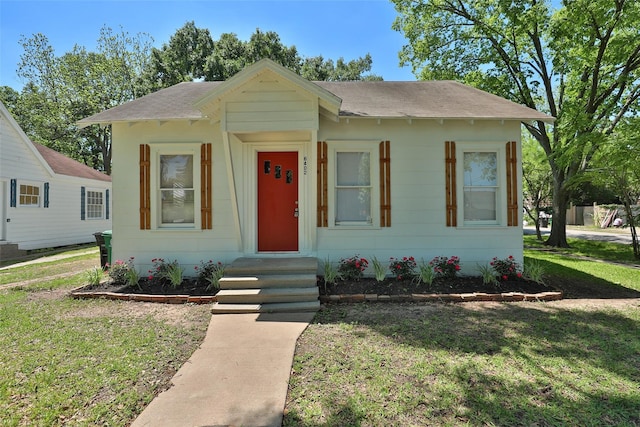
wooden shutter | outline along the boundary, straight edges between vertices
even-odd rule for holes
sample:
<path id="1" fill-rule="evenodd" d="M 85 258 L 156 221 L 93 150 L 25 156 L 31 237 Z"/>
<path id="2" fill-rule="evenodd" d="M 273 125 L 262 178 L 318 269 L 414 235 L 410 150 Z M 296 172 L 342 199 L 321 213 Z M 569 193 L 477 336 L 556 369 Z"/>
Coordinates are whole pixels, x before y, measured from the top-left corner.
<path id="1" fill-rule="evenodd" d="M 379 146 L 380 152 L 379 156 L 380 168 L 380 227 L 391 227 L 391 198 L 390 191 L 391 193 L 390 182 L 390 141 L 382 141 Z"/>
<path id="2" fill-rule="evenodd" d="M 446 226 L 451 227 L 457 226 L 457 208 L 456 175 L 456 155 L 455 142 L 446 140 L 445 145 L 446 171 Z"/>
<path id="3" fill-rule="evenodd" d="M 110 193 L 109 189 L 106 189 L 105 192 L 105 219 L 107 219 L 108 220 L 110 216 Z"/>
<path id="4" fill-rule="evenodd" d="M 139 162 L 140 166 L 140 229 L 145 230 L 151 228 L 150 213 L 151 213 L 150 204 L 150 147 L 146 144 L 140 144 L 140 158 Z"/>
<path id="5" fill-rule="evenodd" d="M 50 186 L 49 182 L 45 182 L 44 185 L 44 198 L 43 207 L 45 208 L 49 208 L 49 194 Z"/>
<path id="6" fill-rule="evenodd" d="M 518 202 L 517 179 L 517 159 L 516 142 L 512 141 L 506 144 L 506 148 L 507 190 L 507 226 L 518 226 Z"/>
<path id="7" fill-rule="evenodd" d="M 201 195 L 201 229 L 212 229 L 212 149 L 212 145 L 208 143 L 201 145 L 201 189 L 200 187 Z"/>
<path id="8" fill-rule="evenodd" d="M 17 180 L 15 179 L 11 179 L 10 182 L 10 207 L 17 207 Z"/>
<path id="9" fill-rule="evenodd" d="M 317 227 L 328 227 L 328 200 L 327 177 L 327 160 L 328 154 L 327 143 L 321 140 L 317 145 L 317 191 Z"/>
<path id="10" fill-rule="evenodd" d="M 81 220 L 85 220 L 86 218 L 86 189 L 83 185 L 81 188 Z"/>

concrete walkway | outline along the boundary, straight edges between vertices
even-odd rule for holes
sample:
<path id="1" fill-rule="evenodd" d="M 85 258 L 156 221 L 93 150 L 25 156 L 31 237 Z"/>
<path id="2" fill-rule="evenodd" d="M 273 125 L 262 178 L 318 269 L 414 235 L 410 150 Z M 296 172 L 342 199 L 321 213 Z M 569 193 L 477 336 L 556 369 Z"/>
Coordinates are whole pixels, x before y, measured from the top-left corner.
<path id="1" fill-rule="evenodd" d="M 157 396 L 133 423 L 131 427 L 152 426 L 156 427 L 167 426 L 281 426 L 290 373 L 296 342 L 299 336 L 313 319 L 315 313 L 276 313 L 254 314 L 226 314 L 213 316 L 204 341 L 201 346 L 174 376 L 171 388 Z"/>

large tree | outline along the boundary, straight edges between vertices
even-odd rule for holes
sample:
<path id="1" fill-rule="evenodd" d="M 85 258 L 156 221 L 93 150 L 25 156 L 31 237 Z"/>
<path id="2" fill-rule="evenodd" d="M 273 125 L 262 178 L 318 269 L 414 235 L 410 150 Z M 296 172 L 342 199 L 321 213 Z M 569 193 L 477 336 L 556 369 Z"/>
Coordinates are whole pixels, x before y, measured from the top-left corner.
<path id="1" fill-rule="evenodd" d="M 97 169 L 102 169 L 109 174 L 111 170 L 111 128 L 96 126 L 80 130 L 74 125 L 78 120 L 135 98 L 141 93 L 140 76 L 147 60 L 151 41 L 150 37 L 144 34 L 131 36 L 124 31 L 114 33 L 109 27 L 102 27 L 97 45 L 97 52 L 88 52 L 85 47 L 76 45 L 71 51 L 57 57 L 45 35 L 37 34 L 30 38 L 22 38 L 24 52 L 17 72 L 26 82 L 16 106 L 16 115 L 20 124 L 32 139 L 79 160 Z"/>
<path id="2" fill-rule="evenodd" d="M 149 68 L 146 73 L 148 77 L 151 91 L 185 81 L 199 80 L 216 81 L 226 80 L 249 65 L 263 58 L 268 58 L 310 80 L 343 80 L 382 79 L 378 76 L 365 74 L 371 70 L 372 60 L 369 54 L 364 57 L 349 61 L 340 58 L 335 62 L 330 59 L 325 59 L 321 56 L 307 58 L 300 56 L 295 46 L 286 46 L 276 32 L 256 30 L 247 41 L 241 41 L 235 33 L 222 33 L 217 41 L 211 37 L 209 30 L 197 28 L 192 20 L 178 30 L 161 49 L 153 49 Z"/>
<path id="3" fill-rule="evenodd" d="M 408 40 L 400 55 L 402 62 L 411 63 L 416 75 L 423 79 L 453 79 L 460 80 L 556 117 L 553 126 L 542 122 L 525 123 L 525 127 L 545 151 L 553 176 L 553 220 L 551 233 L 546 244 L 566 247 L 566 210 L 577 179 L 589 166 L 593 158 L 623 117 L 637 114 L 640 95 L 640 39 L 637 32 L 640 27 L 640 3 L 636 0 L 563 0 L 557 9 L 546 0 L 392 0 L 399 14 L 394 24 L 395 29 L 404 33 Z"/>

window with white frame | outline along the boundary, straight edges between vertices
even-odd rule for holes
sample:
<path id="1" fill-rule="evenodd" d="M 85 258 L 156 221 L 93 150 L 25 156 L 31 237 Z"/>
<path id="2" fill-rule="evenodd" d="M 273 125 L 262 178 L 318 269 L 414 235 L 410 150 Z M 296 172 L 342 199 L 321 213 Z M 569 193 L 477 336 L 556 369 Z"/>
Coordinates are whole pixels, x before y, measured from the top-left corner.
<path id="1" fill-rule="evenodd" d="M 86 215 L 87 219 L 103 219 L 104 215 L 104 196 L 102 191 L 86 190 Z"/>
<path id="2" fill-rule="evenodd" d="M 336 226 L 370 226 L 376 223 L 374 218 L 379 218 L 379 206 L 376 202 L 378 195 L 378 185 L 374 185 L 379 179 L 377 169 L 371 166 L 378 164 L 378 141 L 374 144 L 348 142 L 332 144 L 332 150 L 335 168 L 332 175 L 333 181 L 333 219 L 332 223 Z"/>
<path id="3" fill-rule="evenodd" d="M 499 221 L 498 214 L 499 210 L 498 208 L 500 199 L 499 186 L 498 152 L 494 151 L 463 151 L 463 217 L 465 224 L 495 224 Z"/>
<path id="4" fill-rule="evenodd" d="M 181 225 L 194 226 L 196 213 L 195 204 L 194 169 L 194 155 L 187 153 L 182 153 L 178 154 L 159 154 L 159 183 L 157 196 L 159 201 L 159 226 L 176 226 Z"/>
<path id="5" fill-rule="evenodd" d="M 20 184 L 19 189 L 19 202 L 20 206 L 29 207 L 40 207 L 40 187 L 38 186 L 26 184 Z"/>

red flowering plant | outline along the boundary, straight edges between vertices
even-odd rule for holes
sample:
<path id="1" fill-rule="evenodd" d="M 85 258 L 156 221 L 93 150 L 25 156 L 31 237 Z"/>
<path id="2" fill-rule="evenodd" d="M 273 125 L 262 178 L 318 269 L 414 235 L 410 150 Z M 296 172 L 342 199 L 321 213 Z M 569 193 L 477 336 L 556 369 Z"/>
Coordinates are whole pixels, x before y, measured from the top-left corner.
<path id="1" fill-rule="evenodd" d="M 402 259 L 398 259 L 391 257 L 390 260 L 389 269 L 394 276 L 398 280 L 413 280 L 416 276 L 416 271 L 415 271 L 417 264 L 414 257 L 403 257 Z"/>
<path id="2" fill-rule="evenodd" d="M 511 255 L 504 259 L 499 259 L 495 256 L 490 263 L 491 267 L 498 277 L 498 280 L 504 281 L 513 280 L 518 280 L 522 278 L 522 268 L 515 260 Z"/>
<path id="3" fill-rule="evenodd" d="M 215 262 L 210 260 L 206 262 L 201 261 L 199 266 L 194 267 L 197 277 L 197 282 L 202 285 L 207 285 L 207 290 L 213 289 L 218 291 L 220 287 L 219 282 L 224 275 L 225 271 L 225 266 L 221 261 Z"/>
<path id="4" fill-rule="evenodd" d="M 359 280 L 362 276 L 368 265 L 368 260 L 357 255 L 350 258 L 342 259 L 341 258 L 338 269 L 338 273 L 343 280 Z"/>
<path id="5" fill-rule="evenodd" d="M 456 256 L 452 256 L 448 258 L 444 256 L 439 256 L 432 259 L 428 264 L 432 267 L 436 277 L 447 278 L 447 279 L 454 278 L 460 269 L 460 258 Z"/>

